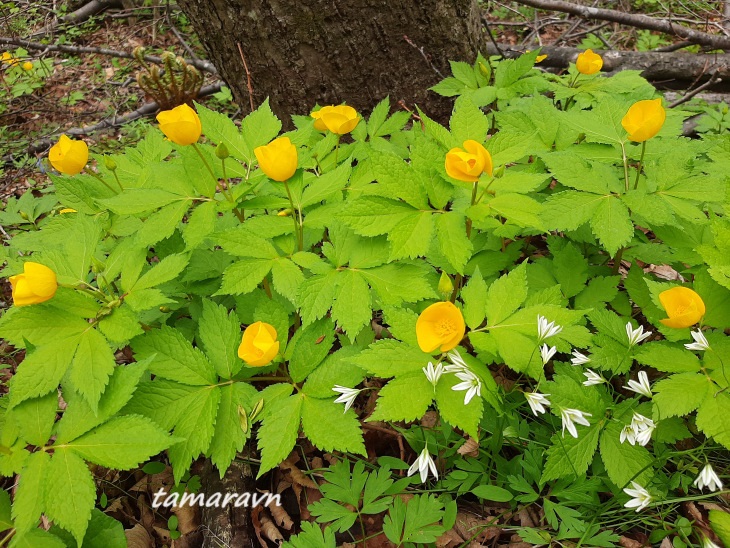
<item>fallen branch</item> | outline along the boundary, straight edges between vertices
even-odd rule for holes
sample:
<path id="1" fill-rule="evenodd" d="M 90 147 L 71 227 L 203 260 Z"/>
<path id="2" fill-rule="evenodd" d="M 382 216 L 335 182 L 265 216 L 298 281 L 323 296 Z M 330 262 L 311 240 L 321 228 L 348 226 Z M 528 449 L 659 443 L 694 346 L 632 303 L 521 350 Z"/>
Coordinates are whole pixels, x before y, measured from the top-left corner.
<path id="1" fill-rule="evenodd" d="M 0 44 L 11 45 L 22 47 L 28 50 L 43 51 L 56 51 L 74 54 L 94 54 L 103 55 L 120 58 L 135 59 L 132 53 L 102 48 L 52 44 L 44 44 L 17 38 L 7 37 L 0 36 Z M 211 74 L 217 74 L 215 67 L 209 61 L 199 60 L 186 60 L 186 63 Z M 145 55 L 144 60 L 152 63 L 159 64 L 163 61 L 159 58 L 161 57 Z"/>
<path id="2" fill-rule="evenodd" d="M 719 35 L 715 35 L 695 30 L 681 25 L 675 24 L 670 20 L 659 19 L 641 14 L 634 14 L 608 9 L 596 8 L 560 0 L 515 0 L 517 3 L 549 11 L 558 11 L 568 13 L 588 19 L 596 19 L 608 21 L 639 28 L 657 31 L 683 38 L 697 44 L 708 46 L 717 49 L 730 50 L 730 37 Z"/>
<path id="3" fill-rule="evenodd" d="M 668 106 L 669 108 L 673 108 L 678 106 L 688 101 L 695 96 L 714 85 L 718 84 L 722 82 L 722 78 L 718 78 L 713 74 L 711 78 L 708 81 L 694 89 L 686 93 L 672 102 Z"/>
<path id="4" fill-rule="evenodd" d="M 683 81 L 708 80 L 711 74 L 726 81 L 730 78 L 730 54 L 696 54 L 668 52 L 598 51 L 604 59 L 603 72 L 613 73 L 624 70 L 640 70 L 644 78 L 654 81 L 675 80 Z M 543 46 L 541 52 L 549 56 L 538 66 L 542 67 L 565 68 L 574 61 L 582 50 L 566 47 Z M 499 52 L 493 44 L 486 42 L 484 46 L 490 56 L 502 54 L 508 58 L 518 57 L 526 51 L 510 45 L 499 44 Z"/>

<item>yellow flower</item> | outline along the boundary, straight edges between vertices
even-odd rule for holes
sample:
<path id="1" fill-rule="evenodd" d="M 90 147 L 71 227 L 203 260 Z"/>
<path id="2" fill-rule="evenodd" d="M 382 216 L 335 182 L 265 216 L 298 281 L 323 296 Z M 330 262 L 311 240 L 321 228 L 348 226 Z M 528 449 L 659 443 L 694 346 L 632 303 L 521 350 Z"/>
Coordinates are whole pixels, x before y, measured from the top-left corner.
<path id="1" fill-rule="evenodd" d="M 542 54 L 544 55 L 538 55 L 535 60 L 535 63 L 539 63 L 546 59 L 548 57 L 547 54 Z M 526 53 L 527 54 L 531 53 L 533 51 L 531 50 L 527 50 Z"/>
<path id="2" fill-rule="evenodd" d="M 360 118 L 356 110 L 352 107 L 345 105 L 337 106 L 326 106 L 315 112 L 310 113 L 315 120 L 314 128 L 320 131 L 328 130 L 334 133 L 342 135 L 350 132 L 358 125 Z"/>
<path id="3" fill-rule="evenodd" d="M 432 352 L 438 348 L 442 352 L 446 352 L 456 347 L 465 335 L 465 323 L 461 312 L 453 303 L 447 301 L 435 303 L 426 308 L 419 316 L 416 323 L 416 330 L 418 345 L 425 352 Z"/>
<path id="4" fill-rule="evenodd" d="M 643 142 L 655 136 L 661 130 L 666 118 L 666 112 L 662 105 L 661 97 L 653 100 L 644 100 L 634 103 L 630 108 L 622 120 L 622 125 L 628 133 L 628 137 L 631 141 L 638 142 Z"/>
<path id="5" fill-rule="evenodd" d="M 268 144 L 264 146 L 257 147 L 254 151 L 256 157 L 263 172 L 271 179 L 280 182 L 288 180 L 296 172 L 298 161 L 298 155 L 297 150 L 288 137 L 279 137 Z"/>
<path id="6" fill-rule="evenodd" d="M 453 178 L 461 181 L 470 182 L 476 182 L 482 173 L 486 173 L 491 176 L 493 172 L 492 158 L 490 154 L 483 145 L 473 140 L 468 140 L 463 143 L 463 148 L 453 148 L 446 154 L 445 163 L 445 168 L 448 175 Z"/>
<path id="7" fill-rule="evenodd" d="M 247 365 L 252 366 L 259 367 L 268 365 L 278 353 L 280 344 L 277 340 L 277 334 L 275 329 L 272 325 L 259 321 L 248 326 L 243 333 L 242 341 L 238 349 L 238 355 Z"/>
<path id="8" fill-rule="evenodd" d="M 169 140 L 179 145 L 189 145 L 197 142 L 202 132 L 202 126 L 198 114 L 188 104 L 183 104 L 170 110 L 160 112 L 156 117 L 161 130 Z"/>
<path id="9" fill-rule="evenodd" d="M 676 286 L 659 294 L 659 299 L 667 314 L 668 318 L 660 320 L 662 324 L 672 328 L 684 328 L 689 327 L 697 323 L 705 314 L 706 310 L 705 305 L 702 299 L 696 292 L 689 288 L 682 286 Z"/>
<path id="10" fill-rule="evenodd" d="M 59 211 L 59 214 L 76 213 L 77 211 L 77 210 L 70 208 L 64 208 Z"/>
<path id="11" fill-rule="evenodd" d="M 60 172 L 69 175 L 75 175 L 81 172 L 88 161 L 89 154 L 88 147 L 84 141 L 80 140 L 72 140 L 65 135 L 61 135 L 59 141 L 51 147 L 48 158 L 53 167 Z"/>
<path id="12" fill-rule="evenodd" d="M 19 62 L 20 61 L 16 58 L 10 53 L 6 51 L 1 55 L 0 56 L 0 61 L 7 63 L 11 66 L 16 66 Z"/>
<path id="13" fill-rule="evenodd" d="M 576 61 L 576 67 L 579 72 L 586 75 L 591 75 L 600 71 L 603 65 L 603 60 L 601 56 L 593 52 L 591 48 L 579 54 Z"/>
<path id="14" fill-rule="evenodd" d="M 23 63 L 22 68 L 26 71 L 30 71 L 32 70 L 34 66 L 32 62 L 28 61 L 27 61 Z"/>
<path id="15" fill-rule="evenodd" d="M 24 306 L 41 303 L 50 299 L 55 295 L 58 285 L 55 273 L 49 268 L 44 265 L 30 261 L 24 263 L 24 273 L 9 277 L 12 290 L 13 303 L 17 306 Z"/>

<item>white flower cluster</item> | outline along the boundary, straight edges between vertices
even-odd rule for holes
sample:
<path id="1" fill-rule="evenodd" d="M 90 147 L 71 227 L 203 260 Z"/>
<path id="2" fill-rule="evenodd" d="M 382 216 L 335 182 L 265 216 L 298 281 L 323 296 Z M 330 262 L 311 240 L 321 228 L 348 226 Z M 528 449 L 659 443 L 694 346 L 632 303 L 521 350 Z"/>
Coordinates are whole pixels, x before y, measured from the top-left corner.
<path id="1" fill-rule="evenodd" d="M 645 447 L 651 439 L 651 435 L 655 427 L 655 423 L 650 419 L 638 413 L 634 413 L 630 425 L 625 426 L 620 435 L 620 442 L 623 443 L 627 441 L 632 445 L 638 444 Z"/>
<path id="2" fill-rule="evenodd" d="M 464 401 L 464 405 L 468 405 L 474 396 L 481 396 L 481 391 L 482 383 L 480 378 L 474 373 L 470 369 L 457 350 L 453 350 L 447 354 L 451 363 L 444 368 L 444 372 L 450 372 L 455 374 L 458 379 L 462 381 L 451 388 L 455 391 L 466 391 Z"/>

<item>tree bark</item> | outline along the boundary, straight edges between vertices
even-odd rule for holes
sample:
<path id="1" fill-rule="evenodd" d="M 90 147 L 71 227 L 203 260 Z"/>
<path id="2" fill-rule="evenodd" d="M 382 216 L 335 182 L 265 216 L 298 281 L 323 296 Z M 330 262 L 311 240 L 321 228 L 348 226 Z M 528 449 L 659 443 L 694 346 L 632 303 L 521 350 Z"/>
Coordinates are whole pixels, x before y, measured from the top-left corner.
<path id="1" fill-rule="evenodd" d="M 411 108 L 415 103 L 428 112 L 444 110 L 448 104 L 426 90 L 441 79 L 439 73 L 447 75 L 449 59 L 474 59 L 481 41 L 480 13 L 476 0 L 420 0 L 416 2 L 391 2 L 387 0 L 247 0 L 179 0 L 179 4 L 192 23 L 218 73 L 229 85 L 238 104 L 246 108 L 249 104 L 249 93 L 242 53 L 249 69 L 255 104 L 259 104 L 268 96 L 274 111 L 285 121 L 293 114 L 308 114 L 314 105 L 347 103 L 359 110 L 368 110 L 388 95 L 394 103 L 402 100 Z"/>

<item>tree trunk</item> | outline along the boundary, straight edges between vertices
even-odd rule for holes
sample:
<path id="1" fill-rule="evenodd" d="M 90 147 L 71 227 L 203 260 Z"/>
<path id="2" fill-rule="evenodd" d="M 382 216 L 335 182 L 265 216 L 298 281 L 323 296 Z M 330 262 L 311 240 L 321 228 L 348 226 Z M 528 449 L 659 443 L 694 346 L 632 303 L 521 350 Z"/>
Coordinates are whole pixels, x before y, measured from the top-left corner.
<path id="1" fill-rule="evenodd" d="M 238 104 L 246 111 L 249 107 L 249 89 L 242 54 L 249 69 L 254 104 L 258 105 L 268 96 L 274 111 L 285 121 L 293 114 L 308 114 L 314 105 L 347 103 L 359 110 L 368 110 L 388 95 L 393 102 L 404 101 L 411 109 L 415 103 L 427 112 L 450 111 L 449 104 L 426 90 L 448 73 L 448 60 L 473 60 L 479 48 L 481 38 L 480 15 L 476 0 L 420 0 L 416 2 L 393 2 L 386 0 L 255 0 L 179 0 L 178 4 L 190 19 L 208 54 L 221 76 L 229 85 Z"/>

